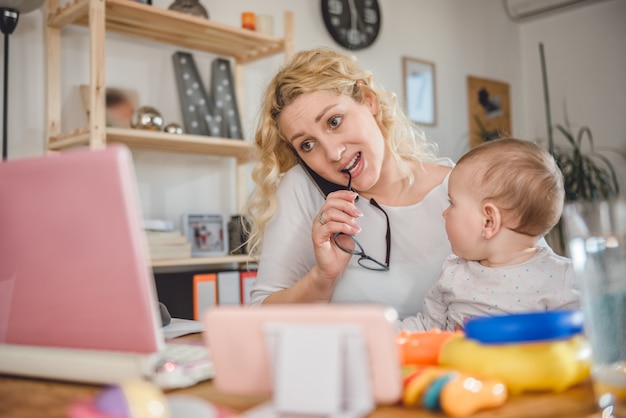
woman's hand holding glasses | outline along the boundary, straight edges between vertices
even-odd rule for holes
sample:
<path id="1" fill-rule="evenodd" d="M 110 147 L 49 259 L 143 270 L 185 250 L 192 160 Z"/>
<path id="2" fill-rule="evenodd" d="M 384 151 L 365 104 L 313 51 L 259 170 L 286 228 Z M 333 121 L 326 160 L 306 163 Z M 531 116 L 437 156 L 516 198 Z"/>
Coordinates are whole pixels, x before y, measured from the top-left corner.
<path id="1" fill-rule="evenodd" d="M 370 199 L 370 204 L 379 209 L 384 215 L 386 221 L 387 231 L 385 236 L 386 244 L 386 255 L 384 263 L 366 254 L 362 246 L 354 236 L 359 232 L 360 228 L 355 219 L 363 214 L 354 204 L 358 196 L 351 188 L 352 177 L 348 171 L 349 180 L 346 190 L 341 190 L 328 194 L 326 201 L 313 221 L 312 234 L 318 273 L 325 280 L 330 281 L 332 286 L 345 269 L 352 255 L 359 255 L 358 264 L 364 268 L 377 271 L 388 271 L 390 258 L 390 230 L 389 219 L 386 212 L 374 199 Z"/>
<path id="2" fill-rule="evenodd" d="M 324 204 L 312 223 L 312 238 L 319 274 L 325 279 L 333 282 L 342 274 L 350 259 L 351 255 L 340 249 L 335 245 L 334 238 L 339 232 L 348 235 L 354 235 L 361 231 L 356 219 L 363 214 L 353 205 L 358 194 L 350 190 L 339 190 L 328 195 Z M 349 236 L 341 236 L 346 246 L 350 246 L 352 241 Z"/>
<path id="3" fill-rule="evenodd" d="M 342 231 L 335 232 L 333 236 L 333 242 L 337 248 L 347 254 L 359 256 L 358 262 L 360 266 L 369 270 L 382 271 L 388 271 L 390 262 L 390 244 L 391 240 L 389 219 L 387 214 L 383 208 L 372 198 L 370 204 L 379 209 L 384 215 L 386 221 L 387 231 L 385 236 L 386 242 L 386 255 L 384 263 L 366 254 L 362 246 L 354 236 L 360 229 L 353 233 Z M 318 216 L 318 220 L 321 225 L 325 225 L 324 214 L 323 209 Z M 352 191 L 351 187 L 352 177 L 348 171 L 344 171 L 348 174 L 349 178 L 347 187 L 347 191 Z M 352 203 L 354 209 L 359 210 L 354 205 L 355 197 Z M 362 213 L 358 211 L 360 217 Z M 345 269 L 345 265 L 342 267 Z"/>

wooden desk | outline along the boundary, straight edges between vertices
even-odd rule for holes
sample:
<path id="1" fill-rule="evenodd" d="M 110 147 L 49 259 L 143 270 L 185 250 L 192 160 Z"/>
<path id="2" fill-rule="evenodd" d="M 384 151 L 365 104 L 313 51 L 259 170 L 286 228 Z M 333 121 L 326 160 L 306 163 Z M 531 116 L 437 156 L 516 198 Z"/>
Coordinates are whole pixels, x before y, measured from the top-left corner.
<path id="1" fill-rule="evenodd" d="M 0 375 L 0 418 L 33 418 L 37 417 L 56 418 L 67 418 L 68 407 L 74 402 L 92 396 L 100 390 L 101 386 L 24 378 Z M 596 412 L 590 384 L 584 383 L 562 393 L 528 394 L 510 397 L 504 406 L 479 412 L 472 417 L 479 418 L 588 418 L 601 416 Z M 246 397 L 229 395 L 219 392 L 210 380 L 186 389 L 168 391 L 166 395 L 175 394 L 193 395 L 239 412 L 247 410 L 267 400 L 263 397 Z M 444 417 L 443 414 L 431 413 L 419 408 L 405 408 L 398 406 L 380 406 L 367 418 L 425 418 Z M 189 338 L 199 338 L 195 335 Z"/>
<path id="2" fill-rule="evenodd" d="M 88 385 L 4 376 L 0 376 L 0 418 L 33 418 L 37 417 L 56 418 L 67 418 L 67 407 L 77 400 L 92 396 L 100 390 L 100 386 Z M 541 418 L 583 418 L 600 417 L 595 411 L 590 385 L 583 384 L 559 394 L 547 394 L 525 395 L 511 397 L 502 407 L 477 413 L 472 417 L 479 418 L 524 418 L 528 417 Z M 263 402 L 266 398 L 233 396 L 220 393 L 211 382 L 205 382 L 190 388 L 166 392 L 169 394 L 183 394 L 196 396 L 237 411 L 243 411 Z M 367 418 L 397 418 L 442 417 L 443 414 L 430 413 L 421 409 L 412 409 L 395 406 L 385 406 L 378 409 Z"/>

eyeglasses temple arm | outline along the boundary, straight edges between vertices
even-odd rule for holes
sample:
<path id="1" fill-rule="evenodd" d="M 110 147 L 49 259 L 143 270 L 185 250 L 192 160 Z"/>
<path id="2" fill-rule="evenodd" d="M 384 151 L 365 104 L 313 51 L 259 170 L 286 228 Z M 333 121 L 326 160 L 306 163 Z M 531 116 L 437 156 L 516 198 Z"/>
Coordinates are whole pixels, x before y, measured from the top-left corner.
<path id="1" fill-rule="evenodd" d="M 370 198 L 370 203 L 378 209 L 382 211 L 385 216 L 387 225 L 386 238 L 386 257 L 385 261 L 388 267 L 390 259 L 390 224 L 388 216 L 384 209 L 372 198 L 371 200 Z"/>

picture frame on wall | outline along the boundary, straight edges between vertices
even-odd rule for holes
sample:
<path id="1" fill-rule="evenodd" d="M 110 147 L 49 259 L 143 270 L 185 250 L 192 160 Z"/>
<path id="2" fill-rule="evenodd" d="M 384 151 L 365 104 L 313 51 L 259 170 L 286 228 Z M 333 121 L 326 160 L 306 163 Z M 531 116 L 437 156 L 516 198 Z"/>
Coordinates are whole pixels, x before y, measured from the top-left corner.
<path id="1" fill-rule="evenodd" d="M 403 75 L 404 97 L 405 108 L 411 121 L 420 125 L 433 126 L 437 124 L 436 99 L 436 88 L 435 63 L 420 59 L 405 56 L 402 57 Z"/>
<path id="2" fill-rule="evenodd" d="M 468 76 L 467 79 L 470 144 L 470 149 L 475 147 L 487 141 L 510 135 L 512 131 L 511 125 L 510 104 L 510 87 L 508 83 L 500 81 L 472 76 Z"/>
<path id="3" fill-rule="evenodd" d="M 184 234 L 191 245 L 191 253 L 192 257 L 198 257 L 221 256 L 227 255 L 229 250 L 227 220 L 225 215 L 220 212 L 191 212 L 183 214 L 182 221 Z"/>

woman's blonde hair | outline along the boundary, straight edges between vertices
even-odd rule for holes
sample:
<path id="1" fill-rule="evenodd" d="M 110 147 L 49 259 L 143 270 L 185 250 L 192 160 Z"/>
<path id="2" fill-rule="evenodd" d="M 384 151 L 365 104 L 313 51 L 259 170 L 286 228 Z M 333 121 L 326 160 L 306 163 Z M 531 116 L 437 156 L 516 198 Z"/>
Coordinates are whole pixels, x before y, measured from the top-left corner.
<path id="1" fill-rule="evenodd" d="M 544 149 L 533 142 L 512 138 L 502 138 L 487 142 L 469 151 L 457 161 L 456 167 L 461 167 L 467 164 L 472 164 L 471 176 L 479 181 L 474 191 L 483 203 L 490 201 L 497 205 L 503 213 L 504 220 L 511 224 L 507 226 L 512 230 L 533 237 L 546 235 L 557 223 L 560 218 L 564 203 L 564 195 L 563 176 L 554 158 Z"/>
<path id="2" fill-rule="evenodd" d="M 354 57 L 345 55 L 329 48 L 317 48 L 299 52 L 273 77 L 266 89 L 259 116 L 259 120 L 255 136 L 255 158 L 258 162 L 251 174 L 257 187 L 245 208 L 245 217 L 251 225 L 247 246 L 249 252 L 254 255 L 259 249 L 266 224 L 274 214 L 276 209 L 276 190 L 282 175 L 297 163 L 296 155 L 279 128 L 278 119 L 281 112 L 303 94 L 321 91 L 328 91 L 352 97 L 357 103 L 365 103 L 367 93 L 372 93 L 378 102 L 379 112 L 375 117 L 382 134 L 386 139 L 388 149 L 412 183 L 413 175 L 405 160 L 421 161 L 432 160 L 435 155 L 435 146 L 427 142 L 421 130 L 410 121 L 397 102 L 396 95 L 387 91 L 375 80 L 370 72 L 361 68 Z"/>

